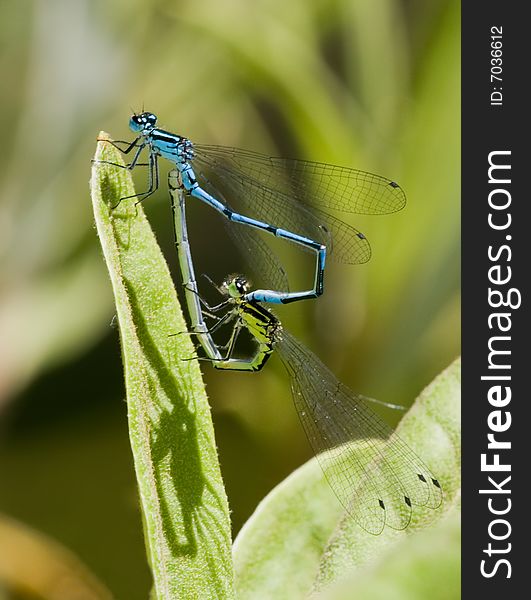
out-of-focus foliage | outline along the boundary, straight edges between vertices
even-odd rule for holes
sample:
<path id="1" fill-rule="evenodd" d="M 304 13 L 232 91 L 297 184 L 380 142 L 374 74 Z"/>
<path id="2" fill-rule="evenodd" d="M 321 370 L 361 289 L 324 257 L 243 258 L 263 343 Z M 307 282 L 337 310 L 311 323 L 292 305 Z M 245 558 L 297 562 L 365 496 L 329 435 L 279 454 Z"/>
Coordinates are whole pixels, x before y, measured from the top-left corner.
<path id="1" fill-rule="evenodd" d="M 325 294 L 319 301 L 287 307 L 280 316 L 352 389 L 395 403 L 409 400 L 459 353 L 459 3 L 455 0 L 306 0 L 152 1 L 23 0 L 0 3 L 2 94 L 0 168 L 0 396 L 2 419 L 0 508 L 62 540 L 87 562 L 119 597 L 146 598 L 149 585 L 127 435 L 117 334 L 111 325 L 113 311 L 111 290 L 93 227 L 87 184 L 96 135 L 103 128 L 119 139 L 130 138 L 127 125 L 130 110 L 144 107 L 157 113 L 163 126 L 196 140 L 350 165 L 397 179 L 408 194 L 408 205 L 400 214 L 375 218 L 348 217 L 371 241 L 374 255 L 369 264 L 357 267 L 329 264 Z M 224 477 L 236 532 L 264 494 L 310 454 L 295 416 L 282 368 L 273 362 L 259 375 L 214 373 L 205 365 Z M 189 206 L 190 233 L 197 270 L 216 278 L 244 267 L 223 236 L 220 218 L 203 206 Z M 175 271 L 166 183 L 146 204 L 149 217 Z M 289 251 L 285 257 L 290 274 L 312 269 L 308 257 Z M 138 189 L 144 184 L 143 174 L 135 174 Z"/>
<path id="2" fill-rule="evenodd" d="M 86 568 L 72 553 L 53 540 L 12 519 L 0 515 L 0 595 L 4 586 L 21 597 L 37 597 L 46 600 L 111 600 L 111 594 Z"/>

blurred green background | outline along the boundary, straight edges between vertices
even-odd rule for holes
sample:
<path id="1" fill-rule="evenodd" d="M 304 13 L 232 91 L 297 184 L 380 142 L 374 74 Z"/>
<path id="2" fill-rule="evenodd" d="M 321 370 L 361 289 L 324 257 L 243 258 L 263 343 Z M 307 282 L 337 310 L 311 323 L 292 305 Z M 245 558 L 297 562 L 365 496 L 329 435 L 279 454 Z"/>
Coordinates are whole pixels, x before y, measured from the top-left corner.
<path id="1" fill-rule="evenodd" d="M 369 237 L 374 255 L 368 264 L 354 267 L 329 263 L 325 294 L 320 300 L 285 307 L 281 314 L 285 326 L 304 340 L 346 384 L 363 394 L 406 405 L 459 353 L 460 25 L 457 0 L 223 0 L 116 0 L 112 2 L 81 0 L 18 1 L 0 4 L 2 111 L 0 237 L 0 510 L 59 540 L 78 555 L 119 598 L 146 599 L 150 585 L 128 439 L 118 334 L 114 326 L 111 288 L 93 225 L 88 190 L 90 162 L 98 132 L 105 129 L 116 139 L 131 139 L 127 126 L 131 111 L 145 108 L 158 114 L 161 126 L 200 142 L 239 146 L 270 153 L 354 166 L 396 179 L 406 191 L 409 203 L 401 213 L 383 217 L 346 217 Z M 211 400 L 222 469 L 236 533 L 259 501 L 278 482 L 311 454 L 292 406 L 287 378 L 279 361 L 273 360 L 260 375 L 215 373 L 205 362 L 203 369 Z M 190 233 L 197 271 L 219 279 L 229 272 L 244 269 L 232 247 L 225 247 L 221 219 L 206 207 L 189 205 Z M 145 207 L 178 282 L 164 171 L 162 187 Z M 285 252 L 289 272 L 311 272 L 311 259 L 296 252 Z M 145 176 L 136 172 L 137 186 L 143 190 Z"/>

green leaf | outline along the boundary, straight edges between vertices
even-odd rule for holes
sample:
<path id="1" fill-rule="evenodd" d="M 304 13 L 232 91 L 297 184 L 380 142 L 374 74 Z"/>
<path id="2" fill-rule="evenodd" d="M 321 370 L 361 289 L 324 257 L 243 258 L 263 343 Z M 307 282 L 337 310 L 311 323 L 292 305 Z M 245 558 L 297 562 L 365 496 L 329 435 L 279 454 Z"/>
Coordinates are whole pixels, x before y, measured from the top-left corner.
<path id="1" fill-rule="evenodd" d="M 336 581 L 356 573 L 360 577 L 367 571 L 366 566 L 386 552 L 402 552 L 400 542 L 405 543 L 414 532 L 428 527 L 425 535 L 438 535 L 430 526 L 447 513 L 456 511 L 459 503 L 460 467 L 460 361 L 458 360 L 439 376 L 425 389 L 399 426 L 400 435 L 424 460 L 440 480 L 444 493 L 443 506 L 436 511 L 415 507 L 411 525 L 404 531 L 398 532 L 387 528 L 380 536 L 374 536 L 361 529 L 343 510 L 327 483 L 315 459 L 305 464 L 272 491 L 263 501 L 241 531 L 234 545 L 236 587 L 239 598 L 258 600 L 262 598 L 288 599 L 307 598 L 308 592 L 322 590 Z"/>
<path id="2" fill-rule="evenodd" d="M 391 546 L 380 554 L 370 568 L 353 571 L 350 575 L 321 594 L 314 596 L 314 600 L 350 600 L 355 597 L 365 600 L 449 600 L 461 600 L 460 566 L 461 526 L 459 511 L 453 510 L 444 518 L 440 519 L 438 523 L 414 536 L 403 536 L 396 544 Z"/>
<path id="3" fill-rule="evenodd" d="M 167 266 L 141 207 L 134 199 L 118 201 L 135 193 L 130 171 L 100 161 L 123 164 L 120 153 L 110 144 L 105 142 L 106 134 L 101 134 L 95 157 L 91 183 L 92 197 L 97 228 L 114 291 L 121 341 L 127 396 L 130 439 L 132 448 L 142 510 L 148 558 L 154 578 L 154 596 L 165 600 L 189 598 L 232 598 L 231 532 L 228 505 L 220 473 L 209 406 L 197 361 L 189 359 L 195 354 L 189 335 L 169 335 L 187 331 Z"/>

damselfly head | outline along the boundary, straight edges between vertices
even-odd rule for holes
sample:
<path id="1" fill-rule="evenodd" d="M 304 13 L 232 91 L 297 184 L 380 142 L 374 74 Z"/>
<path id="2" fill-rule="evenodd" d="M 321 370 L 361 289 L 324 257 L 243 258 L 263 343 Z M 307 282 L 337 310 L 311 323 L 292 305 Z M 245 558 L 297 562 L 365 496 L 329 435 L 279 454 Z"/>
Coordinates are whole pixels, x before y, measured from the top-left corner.
<path id="1" fill-rule="evenodd" d="M 139 132 L 150 131 L 155 127 L 157 119 L 156 115 L 152 113 L 148 112 L 143 112 L 139 114 L 133 114 L 130 120 L 129 125 L 130 129 L 134 132 Z"/>
<path id="2" fill-rule="evenodd" d="M 238 275 L 232 275 L 227 277 L 222 284 L 222 288 L 225 293 L 232 298 L 240 298 L 247 294 L 250 288 L 250 283 L 244 276 Z"/>

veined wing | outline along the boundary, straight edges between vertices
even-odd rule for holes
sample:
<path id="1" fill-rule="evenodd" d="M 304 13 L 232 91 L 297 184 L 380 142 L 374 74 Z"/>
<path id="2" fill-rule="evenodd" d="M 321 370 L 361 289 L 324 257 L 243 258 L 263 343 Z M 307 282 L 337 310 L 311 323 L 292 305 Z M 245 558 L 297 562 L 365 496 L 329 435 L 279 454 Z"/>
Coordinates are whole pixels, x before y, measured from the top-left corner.
<path id="1" fill-rule="evenodd" d="M 294 403 L 307 436 L 328 481 L 343 506 L 366 531 L 378 535 L 386 525 L 399 530 L 407 528 L 410 521 L 413 505 L 438 508 L 442 501 L 442 491 L 438 481 L 422 461 L 397 434 L 368 407 L 365 400 L 340 383 L 326 366 L 312 353 L 283 329 L 276 347 L 290 375 Z"/>
<path id="2" fill-rule="evenodd" d="M 231 161 L 231 154 L 223 155 L 221 151 L 232 152 L 231 148 L 213 147 L 220 150 L 215 154 L 203 153 L 204 146 L 200 146 L 196 153 L 193 163 L 202 186 L 204 182 L 200 177 L 201 173 L 205 176 L 210 186 L 211 193 L 224 196 L 233 210 L 283 229 L 305 236 L 315 241 L 326 245 L 334 258 L 342 262 L 357 264 L 368 261 L 371 254 L 369 242 L 357 229 L 320 209 L 303 203 L 297 195 L 293 181 L 286 180 L 286 173 L 283 174 L 285 185 L 271 175 L 271 185 L 267 185 L 262 181 L 254 178 L 246 172 L 238 170 Z"/>
<path id="3" fill-rule="evenodd" d="M 254 286 L 264 286 L 277 291 L 289 292 L 289 284 L 286 272 L 277 256 L 269 247 L 258 231 L 240 223 L 233 223 L 223 218 L 224 227 L 238 248 L 256 278 L 254 282 Z M 201 171 L 197 174 L 201 176 L 201 182 L 204 189 L 226 205 L 230 206 L 225 196 L 219 188 L 213 184 L 207 174 Z"/>
<path id="4" fill-rule="evenodd" d="M 251 270 L 255 275 L 254 286 L 266 287 L 271 290 L 289 292 L 289 288 L 288 277 L 277 256 L 267 245 L 257 232 L 246 226 L 238 223 L 228 226 L 229 222 L 225 221 L 226 226 L 229 233 L 234 241 L 240 249 Z"/>
<path id="5" fill-rule="evenodd" d="M 317 162 L 268 156 L 248 150 L 211 145 L 194 145 L 196 154 L 211 164 L 218 162 L 234 174 L 244 174 L 264 186 L 278 192 L 286 192 L 286 186 L 289 186 L 289 193 L 306 206 L 317 208 L 327 208 L 344 212 L 373 215 L 397 212 L 405 206 L 406 200 L 404 192 L 396 182 L 381 176 L 360 170 Z"/>

